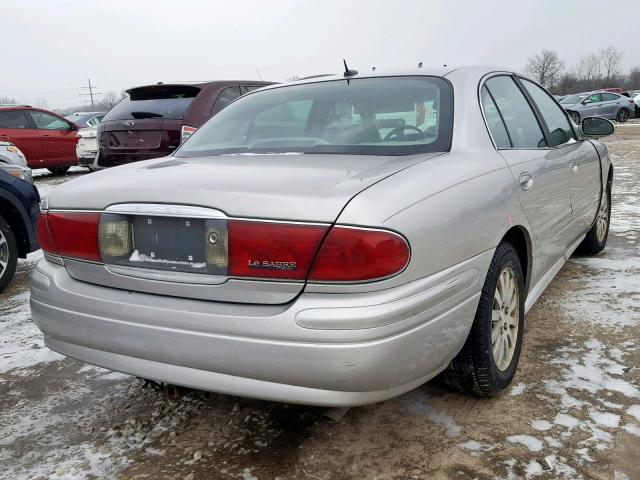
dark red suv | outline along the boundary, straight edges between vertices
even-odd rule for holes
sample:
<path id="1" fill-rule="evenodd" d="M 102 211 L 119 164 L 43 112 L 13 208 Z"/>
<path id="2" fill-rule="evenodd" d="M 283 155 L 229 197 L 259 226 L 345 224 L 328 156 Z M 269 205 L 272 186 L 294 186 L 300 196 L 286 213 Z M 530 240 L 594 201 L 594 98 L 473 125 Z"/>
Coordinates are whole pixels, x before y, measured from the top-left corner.
<path id="1" fill-rule="evenodd" d="M 33 169 L 38 168 L 46 168 L 55 173 L 64 173 L 73 165 L 77 165 L 76 146 L 78 141 L 77 132 L 78 128 L 75 124 L 52 112 L 27 106 L 15 105 L 0 105 L 0 141 L 7 141 L 12 143 L 20 149 L 26 157 L 28 166 Z"/>
<path id="2" fill-rule="evenodd" d="M 179 145 L 210 118 L 238 97 L 252 90 L 273 84 L 272 82 L 254 81 L 213 81 L 202 83 L 159 84 L 138 87 L 127 90 L 128 96 L 111 109 L 103 119 L 98 128 L 98 140 L 99 152 L 95 164 L 95 168 L 103 168 L 170 155 Z"/>

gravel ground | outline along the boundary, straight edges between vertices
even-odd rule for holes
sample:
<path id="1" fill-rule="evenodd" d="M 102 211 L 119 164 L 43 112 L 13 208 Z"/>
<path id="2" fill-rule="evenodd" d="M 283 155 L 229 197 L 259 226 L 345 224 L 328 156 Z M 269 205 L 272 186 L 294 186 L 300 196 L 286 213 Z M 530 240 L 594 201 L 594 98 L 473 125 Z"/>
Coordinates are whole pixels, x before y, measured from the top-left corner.
<path id="1" fill-rule="evenodd" d="M 570 260 L 527 316 L 524 350 L 513 386 L 498 398 L 480 400 L 452 393 L 435 380 L 399 398 L 374 405 L 351 409 L 339 423 L 326 419 L 322 409 L 264 402 L 192 391 L 172 400 L 148 388 L 134 378 L 67 359 L 44 348 L 39 332 L 30 320 L 28 275 L 40 253 L 20 262 L 18 274 L 8 290 L 0 296 L 0 477 L 13 479 L 142 478 L 217 479 L 401 479 L 418 478 L 441 479 L 640 479 L 640 279 L 640 192 L 640 122 L 631 121 L 606 140 L 616 165 L 610 238 L 606 251 L 596 257 L 580 257 Z M 43 195 L 57 184 L 83 173 L 77 168 L 69 175 L 56 177 L 38 171 L 37 184 Z"/>

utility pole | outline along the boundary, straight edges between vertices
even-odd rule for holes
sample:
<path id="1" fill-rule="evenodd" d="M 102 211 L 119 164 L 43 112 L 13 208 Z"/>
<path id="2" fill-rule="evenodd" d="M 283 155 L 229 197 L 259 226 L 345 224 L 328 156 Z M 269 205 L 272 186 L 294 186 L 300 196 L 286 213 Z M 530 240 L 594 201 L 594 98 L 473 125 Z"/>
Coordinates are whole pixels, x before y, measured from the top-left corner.
<path id="1" fill-rule="evenodd" d="M 95 108 L 94 94 L 96 96 L 100 94 L 100 92 L 97 92 L 93 91 L 97 88 L 96 86 L 91 84 L 91 80 L 89 78 L 88 81 L 88 86 L 82 87 L 84 89 L 88 89 L 88 93 L 81 93 L 78 95 L 83 96 L 89 96 L 91 101 L 92 109 L 96 109 Z"/>

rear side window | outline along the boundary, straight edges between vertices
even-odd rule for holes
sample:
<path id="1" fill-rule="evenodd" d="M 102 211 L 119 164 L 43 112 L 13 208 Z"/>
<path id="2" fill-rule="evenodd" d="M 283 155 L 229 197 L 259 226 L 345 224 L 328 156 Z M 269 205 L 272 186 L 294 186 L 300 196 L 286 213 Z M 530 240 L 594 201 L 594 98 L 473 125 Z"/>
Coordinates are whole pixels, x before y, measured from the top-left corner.
<path id="1" fill-rule="evenodd" d="M 129 96 L 124 98 L 105 115 L 102 121 L 156 118 L 177 119 L 182 119 L 193 100 L 200 93 L 200 88 L 192 85 L 156 85 L 152 86 L 136 88 L 129 90 Z"/>
<path id="2" fill-rule="evenodd" d="M 217 97 L 213 106 L 211 114 L 213 115 L 217 113 L 241 95 L 239 85 L 234 87 L 229 87 L 222 90 Z"/>
<path id="3" fill-rule="evenodd" d="M 549 138 L 550 146 L 553 147 L 566 143 L 573 137 L 573 131 L 565 113 L 555 102 L 546 91 L 537 85 L 525 79 L 521 79 L 525 88 L 530 95 L 540 111 L 549 131 Z"/>
<path id="4" fill-rule="evenodd" d="M 489 79 L 486 83 L 486 87 L 491 94 L 503 119 L 514 148 L 525 149 L 534 149 L 547 147 L 546 139 L 528 102 L 512 78 L 507 76 L 499 76 Z"/>
<path id="5" fill-rule="evenodd" d="M 0 111 L 0 128 L 9 129 L 26 129 L 30 128 L 28 121 L 25 115 L 22 111 Z"/>
<path id="6" fill-rule="evenodd" d="M 619 95 L 614 94 L 610 93 L 603 93 L 602 96 L 603 101 L 614 101 L 619 99 L 620 98 Z"/>
<path id="7" fill-rule="evenodd" d="M 486 122 L 497 148 L 511 148 L 511 143 L 506 129 L 500 113 L 497 108 L 486 87 L 483 87 L 481 91 L 481 99 Z"/>

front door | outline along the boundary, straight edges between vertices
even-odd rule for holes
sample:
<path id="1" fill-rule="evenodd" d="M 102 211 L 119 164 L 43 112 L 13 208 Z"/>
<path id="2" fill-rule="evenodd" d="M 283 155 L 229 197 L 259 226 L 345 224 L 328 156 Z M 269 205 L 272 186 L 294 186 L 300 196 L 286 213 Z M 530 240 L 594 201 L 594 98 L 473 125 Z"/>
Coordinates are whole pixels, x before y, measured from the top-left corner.
<path id="1" fill-rule="evenodd" d="M 538 278 L 551 267 L 564 252 L 571 211 L 569 191 L 569 173 L 565 158 L 549 148 L 544 130 L 522 89 L 511 76 L 501 75 L 488 79 L 482 91 L 483 105 L 486 117 L 492 103 L 497 113 L 497 119 L 487 119 L 495 142 L 496 136 L 494 129 L 498 126 L 499 130 L 505 129 L 502 143 L 496 145 L 512 171 L 523 209 L 535 236 L 533 255 L 533 279 Z M 505 127 L 499 127 L 502 121 Z"/>
<path id="2" fill-rule="evenodd" d="M 57 167 L 73 165 L 77 163 L 76 154 L 75 150 L 78 139 L 76 131 L 72 129 L 71 124 L 65 120 L 52 114 L 37 110 L 30 110 L 26 112 L 31 118 L 42 141 L 42 160 L 41 165 L 45 167 Z"/>

